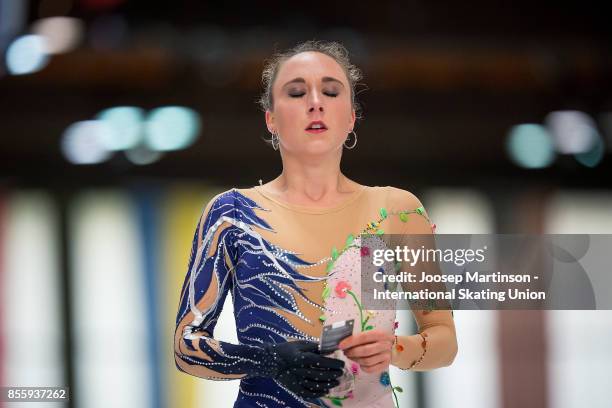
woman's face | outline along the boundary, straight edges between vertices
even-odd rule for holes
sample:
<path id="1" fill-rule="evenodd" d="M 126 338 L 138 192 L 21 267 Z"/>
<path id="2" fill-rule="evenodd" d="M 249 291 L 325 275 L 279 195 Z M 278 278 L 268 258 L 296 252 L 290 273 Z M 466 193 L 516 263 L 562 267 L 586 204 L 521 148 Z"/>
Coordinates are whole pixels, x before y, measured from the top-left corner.
<path id="1" fill-rule="evenodd" d="M 266 120 L 269 130 L 279 134 L 280 144 L 284 151 L 297 154 L 318 155 L 340 150 L 349 133 L 353 130 L 355 119 L 355 112 L 352 106 L 350 89 L 347 77 L 340 65 L 332 58 L 324 54 L 316 52 L 303 52 L 292 57 L 282 63 L 272 87 L 273 101 L 273 111 L 266 111 Z"/>

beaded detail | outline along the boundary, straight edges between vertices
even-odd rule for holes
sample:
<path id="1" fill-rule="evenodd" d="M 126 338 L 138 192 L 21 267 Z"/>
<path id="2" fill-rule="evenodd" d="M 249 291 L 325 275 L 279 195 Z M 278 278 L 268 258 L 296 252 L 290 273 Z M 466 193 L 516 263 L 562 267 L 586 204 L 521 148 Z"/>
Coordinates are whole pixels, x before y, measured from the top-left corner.
<path id="1" fill-rule="evenodd" d="M 421 346 L 423 349 L 423 351 L 421 355 L 417 360 L 413 361 L 411 365 L 407 368 L 402 368 L 404 371 L 413 369 L 415 367 L 422 362 L 425 357 L 427 350 L 427 340 L 428 334 L 425 332 L 419 332 L 421 333 L 417 333 L 422 337 Z"/>
<path id="2" fill-rule="evenodd" d="M 412 211 L 396 211 L 390 212 L 384 207 L 379 209 L 379 218 L 367 223 L 365 227 L 359 234 L 367 234 L 380 235 L 385 234 L 381 224 L 391 216 L 398 216 L 401 222 L 408 222 L 410 214 L 416 214 L 425 218 L 432 227 L 432 234 L 435 227 L 430 221 L 425 212 L 422 206 Z M 364 310 L 362 305 L 358 298 L 357 294 L 353 292 L 350 284 L 344 281 L 340 281 L 336 285 L 334 289 L 335 294 L 338 298 L 345 299 L 347 294 L 352 298 L 359 311 L 360 323 L 361 331 L 373 330 L 374 326 L 368 323 L 377 313 L 371 310 Z M 346 239 L 344 247 L 339 249 L 333 246 L 326 269 L 329 276 L 332 271 L 335 263 L 342 255 L 345 252 L 351 248 L 359 248 L 359 257 L 365 257 L 370 256 L 371 252 L 369 247 L 365 246 L 361 246 L 361 242 L 357 243 L 353 234 L 349 234 Z M 393 386 L 388 372 L 383 372 L 380 377 L 379 382 L 385 387 L 391 387 L 396 406 L 399 407 L 397 392 L 403 392 L 402 388 L 398 386 Z M 333 395 L 329 395 L 323 398 L 328 399 L 333 405 L 342 406 L 342 401 L 352 397 L 352 389 L 349 393 L 343 396 Z M 322 298 L 324 302 L 329 298 L 331 290 L 326 280 L 322 295 Z M 351 371 L 355 376 L 359 372 L 357 363 L 352 363 L 351 367 Z M 399 344 L 393 344 L 397 351 L 403 351 L 403 346 Z M 397 329 L 397 322 L 394 322 L 394 329 Z M 396 269 L 402 265 L 395 265 Z"/>
<path id="3" fill-rule="evenodd" d="M 202 215 L 195 232 L 176 320 L 178 338 L 175 344 L 175 359 L 178 369 L 190 374 L 197 372 L 199 377 L 218 380 L 242 378 L 240 397 L 243 402 L 248 399 L 251 404 L 263 403 L 270 406 L 288 405 L 298 407 L 310 406 L 304 400 L 266 376 L 271 375 L 272 365 L 262 346 L 263 343 L 282 343 L 290 339 L 318 341 L 317 337 L 312 336 L 292 323 L 282 312 L 290 314 L 307 323 L 312 323 L 299 308 L 298 299 L 320 310 L 324 307 L 312 300 L 297 282 L 321 282 L 327 278 L 309 275 L 299 269 L 314 267 L 316 263 L 307 262 L 295 253 L 266 240 L 258 231 L 276 231 L 253 210 L 268 211 L 249 198 L 232 189 L 216 197 L 210 204 L 208 212 Z M 213 339 L 212 334 L 226 297 L 231 292 L 234 297 L 234 309 L 239 345 Z M 258 390 L 269 390 L 262 394 Z"/>
<path id="4" fill-rule="evenodd" d="M 189 373 L 199 372 L 202 378 L 223 379 L 242 378 L 239 398 L 242 402 L 260 406 L 307 406 L 305 401 L 269 378 L 250 376 L 253 372 L 265 373 L 271 370 L 270 364 L 260 356 L 262 343 L 280 343 L 290 339 L 318 341 L 317 337 L 310 336 L 286 317 L 290 315 L 310 324 L 324 324 L 328 318 L 324 313 L 326 300 L 333 296 L 334 303 L 338 298 L 345 302 L 355 302 L 360 311 L 361 331 L 372 330 L 382 314 L 362 308 L 357 295 L 357 284 L 352 280 L 338 290 L 327 285 L 329 276 L 309 275 L 306 271 L 322 266 L 331 274 L 335 263 L 348 249 L 355 258 L 371 256 L 374 247 L 362 247 L 354 234 L 348 234 L 342 247 L 332 248 L 327 257 L 309 262 L 296 253 L 266 240 L 260 231 L 277 232 L 253 210 L 269 211 L 250 198 L 233 189 L 218 196 L 211 204 L 209 212 L 200 221 L 196 229 L 203 232 L 204 236 L 194 236 L 187 274 L 182 290 L 176 327 L 181 329 L 179 343 L 174 355 L 179 369 L 192 367 Z M 212 335 L 227 293 L 233 296 L 239 345 L 215 340 Z M 384 235 L 385 220 L 397 216 L 401 222 L 406 222 L 413 216 L 427 217 L 423 207 L 410 211 L 388 211 L 384 207 L 375 212 L 377 219 L 366 224 L 360 234 Z M 321 303 L 305 292 L 298 282 L 325 282 Z M 335 406 L 347 399 L 360 400 L 359 388 L 329 399 Z M 299 308 L 297 300 L 317 308 L 314 319 L 309 320 Z M 357 365 L 347 366 L 348 376 L 362 378 L 367 376 Z M 386 384 L 386 376 L 381 385 L 390 386 L 397 403 L 396 392 L 401 392 L 401 388 Z M 378 389 L 388 396 L 388 390 Z M 218 293 L 214 299 L 209 294 Z"/>
<path id="5" fill-rule="evenodd" d="M 434 233 L 436 227 L 427 216 L 423 206 L 421 206 L 414 210 L 405 210 L 388 212 L 386 208 L 382 207 L 379 211 L 380 217 L 376 220 L 367 223 L 365 227 L 358 235 L 365 234 L 373 234 L 380 235 L 384 234 L 384 230 L 380 227 L 382 222 L 391 215 L 396 215 L 404 223 L 408 221 L 409 214 L 417 214 L 425 218 L 432 228 L 432 233 Z M 361 257 L 370 256 L 370 249 L 366 246 L 359 246 L 355 244 L 355 237 L 352 233 L 347 236 L 344 247 L 339 250 L 335 247 L 332 248 L 330 257 L 326 258 L 327 264 L 326 270 L 329 275 L 333 269 L 335 261 L 347 250 L 352 247 L 359 248 Z M 322 298 L 325 302 L 329 294 L 327 287 L 327 282 L 325 282 Z"/>

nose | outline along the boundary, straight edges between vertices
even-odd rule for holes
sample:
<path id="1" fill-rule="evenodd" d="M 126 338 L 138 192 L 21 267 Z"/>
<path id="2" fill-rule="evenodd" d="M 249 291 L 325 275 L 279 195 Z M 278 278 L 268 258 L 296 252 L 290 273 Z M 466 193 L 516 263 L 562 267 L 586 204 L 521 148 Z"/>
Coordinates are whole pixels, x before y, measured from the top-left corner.
<path id="1" fill-rule="evenodd" d="M 312 92 L 309 101 L 309 112 L 312 112 L 311 113 L 315 111 L 323 112 L 324 108 L 323 109 L 322 99 L 318 93 L 319 92 Z"/>

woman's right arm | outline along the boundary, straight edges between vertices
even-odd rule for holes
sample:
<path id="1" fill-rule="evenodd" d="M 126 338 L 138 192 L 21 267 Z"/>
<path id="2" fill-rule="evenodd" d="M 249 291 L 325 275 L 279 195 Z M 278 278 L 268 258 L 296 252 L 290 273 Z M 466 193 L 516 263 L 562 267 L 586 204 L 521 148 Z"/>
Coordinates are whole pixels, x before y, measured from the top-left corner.
<path id="1" fill-rule="evenodd" d="M 242 344 L 238 345 L 215 340 L 213 336 L 216 323 L 228 293 L 233 285 L 232 272 L 234 261 L 232 253 L 234 248 L 229 248 L 235 228 L 229 221 L 233 218 L 233 206 L 231 196 L 224 194 L 218 194 L 208 203 L 199 220 L 193 239 L 187 272 L 181 292 L 179 307 L 176 320 L 174 347 L 176 365 L 179 370 L 191 375 L 207 379 L 222 380 L 242 378 L 255 372 L 263 351 L 261 348 Z"/>
<path id="2" fill-rule="evenodd" d="M 216 196 L 208 203 L 199 221 L 194 235 L 187 272 L 181 292 L 174 339 L 175 362 L 178 369 L 188 374 L 207 379 L 226 380 L 250 377 L 267 377 L 275 379 L 303 397 L 314 397 L 338 383 L 334 380 L 342 373 L 343 361 L 322 356 L 316 353 L 317 343 L 302 341 L 278 343 L 260 343 L 256 345 L 234 344 L 213 339 L 214 329 L 228 292 L 234 287 L 233 270 L 238 260 L 236 236 L 245 225 L 237 220 L 234 198 L 234 193 L 230 191 Z"/>

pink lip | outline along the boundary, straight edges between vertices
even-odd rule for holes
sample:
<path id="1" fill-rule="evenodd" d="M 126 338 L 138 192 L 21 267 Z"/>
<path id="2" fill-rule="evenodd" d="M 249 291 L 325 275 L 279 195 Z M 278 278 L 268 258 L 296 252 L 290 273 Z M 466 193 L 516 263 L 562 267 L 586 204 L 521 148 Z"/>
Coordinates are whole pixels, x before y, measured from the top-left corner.
<path id="1" fill-rule="evenodd" d="M 321 133 L 327 130 L 327 128 L 324 122 L 320 121 L 314 121 L 310 123 L 305 130 L 310 133 Z M 312 129 L 312 126 L 316 124 L 317 124 L 323 127 L 316 129 Z"/>
<path id="2" fill-rule="evenodd" d="M 327 131 L 327 129 L 323 128 L 319 128 L 321 129 L 306 129 L 306 132 L 310 133 L 314 133 L 316 134 L 321 133 Z"/>

